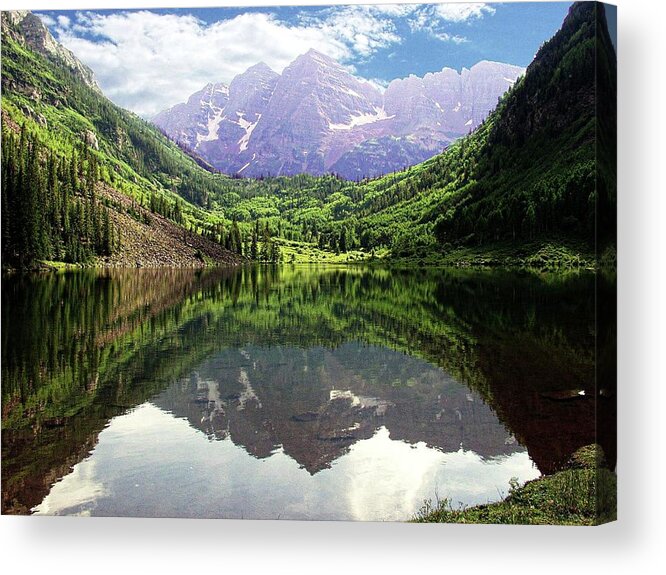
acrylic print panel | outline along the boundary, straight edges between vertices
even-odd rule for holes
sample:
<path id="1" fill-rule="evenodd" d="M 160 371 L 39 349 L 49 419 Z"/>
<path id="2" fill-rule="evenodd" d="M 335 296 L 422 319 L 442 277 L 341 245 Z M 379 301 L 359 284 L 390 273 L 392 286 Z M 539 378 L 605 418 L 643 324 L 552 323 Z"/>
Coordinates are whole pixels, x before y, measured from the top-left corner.
<path id="1" fill-rule="evenodd" d="M 615 8 L 601 3 L 560 2 L 2 12 L 2 513 L 23 514 L 263 519 L 427 521 L 594 525 L 615 519 L 615 399 L 616 107 Z"/>

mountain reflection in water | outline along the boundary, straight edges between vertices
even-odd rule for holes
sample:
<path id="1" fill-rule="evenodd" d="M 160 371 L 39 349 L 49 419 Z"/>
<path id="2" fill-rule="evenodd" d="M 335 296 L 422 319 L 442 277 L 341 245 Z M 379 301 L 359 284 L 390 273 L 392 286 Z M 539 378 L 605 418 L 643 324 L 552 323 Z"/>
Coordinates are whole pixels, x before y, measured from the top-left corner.
<path id="1" fill-rule="evenodd" d="M 141 270 L 3 278 L 2 332 L 3 420 L 3 512 L 71 514 L 322 519 L 408 519 L 425 498 L 444 497 L 470 504 L 496 500 L 515 476 L 522 482 L 561 466 L 576 448 L 596 440 L 594 409 L 599 398 L 594 377 L 594 277 L 590 274 L 540 275 L 503 272 L 393 271 L 377 269 L 288 266 L 200 272 L 185 270 Z M 608 439 L 605 450 L 614 458 L 614 444 Z"/>

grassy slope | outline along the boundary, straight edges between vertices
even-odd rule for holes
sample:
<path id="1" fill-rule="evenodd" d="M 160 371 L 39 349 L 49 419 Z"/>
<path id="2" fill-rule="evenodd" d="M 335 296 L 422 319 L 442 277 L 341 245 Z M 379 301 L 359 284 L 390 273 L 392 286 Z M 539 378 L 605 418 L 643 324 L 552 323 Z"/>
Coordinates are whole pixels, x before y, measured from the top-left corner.
<path id="1" fill-rule="evenodd" d="M 179 267 L 201 267 L 206 265 L 237 264 L 243 259 L 225 249 L 218 243 L 210 240 L 173 221 L 142 206 L 133 194 L 127 192 L 127 188 L 120 177 L 111 182 L 102 180 L 96 184 L 96 196 L 108 211 L 111 222 L 120 233 L 119 248 L 109 257 L 98 257 L 84 265 L 123 267 L 145 266 L 150 267 L 172 266 Z M 30 130 L 42 134 L 40 126 L 32 119 L 12 112 L 13 107 L 9 104 L 3 108 L 3 128 L 19 132 L 18 120 Z M 55 261 L 42 261 L 32 265 L 37 268 L 56 269 L 77 268 L 80 264 L 67 264 Z M 56 137 L 51 137 L 48 149 L 55 150 L 62 149 Z M 7 265 L 3 261 L 3 269 Z"/>
<path id="2" fill-rule="evenodd" d="M 283 258 L 284 263 L 332 263 L 336 264 L 359 263 L 377 261 L 386 256 L 385 251 L 370 252 L 363 250 L 352 250 L 342 253 L 337 253 L 327 250 L 320 249 L 316 244 L 310 243 L 279 239 L 278 241 Z"/>
<path id="3" fill-rule="evenodd" d="M 18 121 L 30 117 L 46 120 L 48 128 L 39 133 L 50 147 L 66 149 L 79 143 L 87 129 L 96 135 L 99 143 L 99 152 L 104 164 L 126 193 L 138 201 L 147 200 L 150 192 L 166 193 L 173 202 L 180 196 L 188 200 L 189 216 L 193 219 L 202 215 L 194 204 L 201 201 L 223 176 L 214 175 L 199 167 L 197 163 L 166 138 L 153 126 L 132 113 L 120 108 L 88 86 L 68 68 L 32 50 L 22 42 L 22 36 L 8 28 L 3 19 L 3 108 Z"/>

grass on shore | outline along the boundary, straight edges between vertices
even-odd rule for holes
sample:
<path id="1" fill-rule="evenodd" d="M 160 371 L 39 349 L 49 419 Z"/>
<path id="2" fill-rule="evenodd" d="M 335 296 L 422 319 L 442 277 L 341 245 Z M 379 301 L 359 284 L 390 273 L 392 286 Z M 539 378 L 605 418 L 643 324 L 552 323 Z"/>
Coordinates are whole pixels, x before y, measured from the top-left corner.
<path id="1" fill-rule="evenodd" d="M 367 262 L 380 259 L 386 254 L 383 252 L 367 252 L 363 250 L 352 250 L 342 253 L 319 249 L 315 244 L 293 241 L 280 238 L 276 240 L 280 248 L 282 259 L 284 263 L 333 263 L 338 264 Z"/>
<path id="2" fill-rule="evenodd" d="M 594 255 L 588 252 L 584 244 L 561 239 L 552 239 L 548 240 L 538 240 L 518 244 L 507 241 L 477 246 L 452 247 L 441 252 L 434 251 L 422 257 L 417 254 L 394 258 L 394 261 L 407 263 L 417 261 L 422 265 L 435 266 L 480 267 L 521 267 L 551 270 L 562 269 L 592 269 L 596 268 Z"/>
<path id="3" fill-rule="evenodd" d="M 69 263 L 61 261 L 43 260 L 39 260 L 29 264 L 23 268 L 7 266 L 3 262 L 2 271 L 3 273 L 24 272 L 62 272 L 81 269 L 92 266 L 80 263 Z"/>
<path id="4" fill-rule="evenodd" d="M 316 245 L 280 239 L 279 243 L 284 263 L 373 263 L 389 265 L 397 267 L 519 267 L 549 270 L 570 269 L 595 269 L 595 255 L 587 253 L 584 244 L 556 239 L 517 244 L 510 242 L 500 242 L 488 245 L 471 247 L 458 247 L 442 252 L 435 250 L 411 254 L 393 255 L 385 248 L 368 252 L 361 249 L 344 253 L 337 253 L 319 249 Z"/>
<path id="5" fill-rule="evenodd" d="M 533 480 L 520 487 L 512 483 L 509 494 L 504 500 L 495 503 L 454 509 L 448 499 L 436 502 L 426 501 L 421 509 L 414 515 L 412 522 L 431 522 L 483 524 L 577 525 L 599 525 L 616 519 L 616 474 L 603 466 L 603 455 L 600 446 L 592 445 L 580 449 L 573 456 L 569 467 L 559 472 Z"/>

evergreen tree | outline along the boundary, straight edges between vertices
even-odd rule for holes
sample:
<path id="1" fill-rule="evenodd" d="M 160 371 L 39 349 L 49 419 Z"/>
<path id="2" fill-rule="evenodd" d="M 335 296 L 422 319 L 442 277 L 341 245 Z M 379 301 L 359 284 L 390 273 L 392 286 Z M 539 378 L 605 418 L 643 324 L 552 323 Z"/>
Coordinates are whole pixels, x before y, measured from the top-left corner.
<path id="1" fill-rule="evenodd" d="M 255 224 L 255 227 L 252 233 L 251 241 L 250 254 L 250 258 L 254 261 L 256 261 L 259 255 L 258 250 L 258 236 L 259 224 L 258 219 Z"/>

